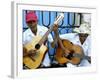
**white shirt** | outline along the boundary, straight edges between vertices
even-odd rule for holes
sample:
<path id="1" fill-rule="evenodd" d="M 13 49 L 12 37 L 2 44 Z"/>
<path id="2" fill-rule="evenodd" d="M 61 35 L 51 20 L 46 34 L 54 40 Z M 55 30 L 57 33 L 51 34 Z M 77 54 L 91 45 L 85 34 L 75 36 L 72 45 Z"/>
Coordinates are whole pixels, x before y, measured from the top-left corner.
<path id="1" fill-rule="evenodd" d="M 31 41 L 34 37 L 39 35 L 40 36 L 46 35 L 45 34 L 48 30 L 48 28 L 43 26 L 37 25 L 37 32 L 35 36 L 34 32 L 33 34 L 30 28 L 26 30 L 23 34 L 23 44 L 25 44 Z M 48 54 L 48 52 L 45 56 L 44 60 L 43 60 L 42 64 L 46 66 L 50 66 L 50 60 Z M 50 43 L 53 42 L 53 39 L 50 33 L 48 36 L 48 40 Z"/>
<path id="2" fill-rule="evenodd" d="M 90 56 L 91 56 L 91 36 L 89 35 L 84 42 L 82 46 L 84 51 L 85 55 Z"/>
<path id="3" fill-rule="evenodd" d="M 37 32 L 35 36 L 34 32 L 33 34 L 30 28 L 26 30 L 23 34 L 23 44 L 25 44 L 31 41 L 34 37 L 39 35 L 40 36 L 46 35 L 45 34 L 48 30 L 49 29 L 43 26 L 37 25 Z M 53 39 L 50 33 L 48 36 L 48 40 L 50 43 L 53 42 Z"/>

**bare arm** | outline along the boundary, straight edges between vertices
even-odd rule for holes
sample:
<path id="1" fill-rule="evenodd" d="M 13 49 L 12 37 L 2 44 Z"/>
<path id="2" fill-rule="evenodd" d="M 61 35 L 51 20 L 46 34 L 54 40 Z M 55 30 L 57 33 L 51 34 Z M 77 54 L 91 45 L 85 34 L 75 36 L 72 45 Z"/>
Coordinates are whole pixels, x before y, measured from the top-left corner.
<path id="1" fill-rule="evenodd" d="M 59 44 L 60 44 L 61 49 L 66 53 L 70 53 L 70 51 L 66 48 L 64 46 L 62 41 L 59 36 L 58 31 L 55 31 L 55 34 Z"/>

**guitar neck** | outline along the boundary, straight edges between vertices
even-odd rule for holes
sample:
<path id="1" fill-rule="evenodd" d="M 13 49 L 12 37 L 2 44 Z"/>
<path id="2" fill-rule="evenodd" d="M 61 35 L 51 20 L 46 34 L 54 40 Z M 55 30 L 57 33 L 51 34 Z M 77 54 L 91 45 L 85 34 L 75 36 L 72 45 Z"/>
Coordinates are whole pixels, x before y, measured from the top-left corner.
<path id="1" fill-rule="evenodd" d="M 40 43 L 36 44 L 35 48 L 38 49 L 39 49 L 42 44 L 46 41 L 49 34 L 53 29 L 54 25 L 58 24 L 64 17 L 64 14 L 62 12 L 58 17 L 57 15 L 56 21 L 55 19 L 54 23 L 50 28 L 45 34 L 39 42 Z"/>
<path id="2" fill-rule="evenodd" d="M 91 57 L 89 56 L 84 56 L 84 59 L 88 60 L 89 63 L 91 63 Z"/>
<path id="3" fill-rule="evenodd" d="M 89 63 L 91 63 L 91 57 L 90 56 L 82 55 L 76 53 L 72 56 L 77 57 L 88 60 Z"/>
<path id="4" fill-rule="evenodd" d="M 46 41 L 49 34 L 53 29 L 53 25 L 45 34 L 39 42 L 38 44 L 41 45 Z"/>

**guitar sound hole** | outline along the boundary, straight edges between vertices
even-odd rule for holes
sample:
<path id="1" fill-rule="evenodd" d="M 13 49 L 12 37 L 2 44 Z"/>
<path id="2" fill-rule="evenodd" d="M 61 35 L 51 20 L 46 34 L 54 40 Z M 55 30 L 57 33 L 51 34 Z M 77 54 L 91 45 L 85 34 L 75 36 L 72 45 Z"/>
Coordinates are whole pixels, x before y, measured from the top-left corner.
<path id="1" fill-rule="evenodd" d="M 40 47 L 39 43 L 38 45 L 37 43 L 35 46 L 36 49 L 39 49 Z"/>
<path id="2" fill-rule="evenodd" d="M 66 58 L 68 58 L 70 61 L 72 59 L 73 55 L 71 52 Z"/>

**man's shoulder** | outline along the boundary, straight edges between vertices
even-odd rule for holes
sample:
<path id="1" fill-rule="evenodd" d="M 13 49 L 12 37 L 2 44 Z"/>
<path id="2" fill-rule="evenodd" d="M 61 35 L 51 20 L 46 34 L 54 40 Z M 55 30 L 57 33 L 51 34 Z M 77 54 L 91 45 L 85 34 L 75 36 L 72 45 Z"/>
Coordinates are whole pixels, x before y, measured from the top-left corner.
<path id="1" fill-rule="evenodd" d="M 44 26 L 38 25 L 38 29 L 45 31 L 49 30 L 48 29 L 48 28 Z"/>
<path id="2" fill-rule="evenodd" d="M 25 35 L 31 32 L 31 30 L 29 28 L 27 29 L 23 32 Z"/>

